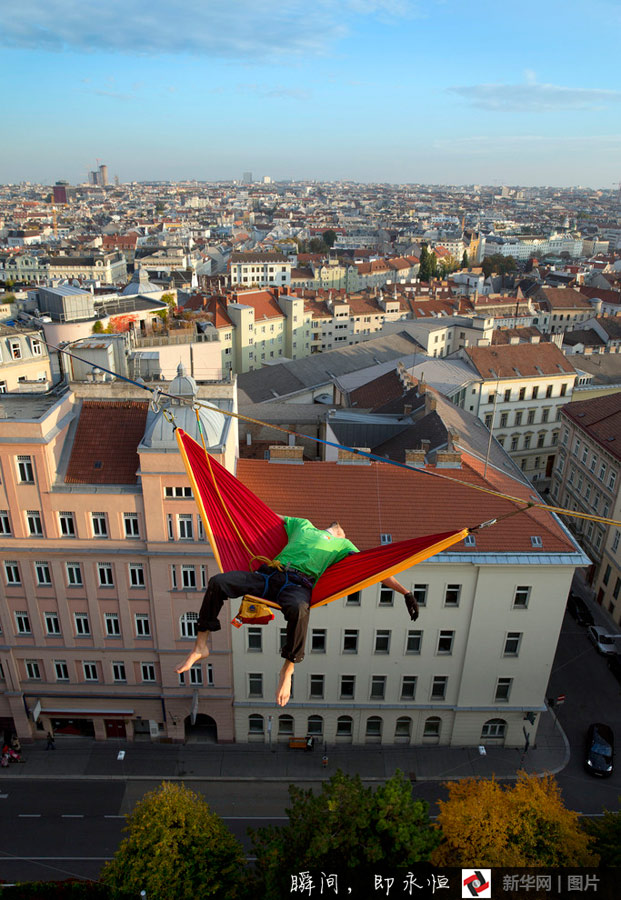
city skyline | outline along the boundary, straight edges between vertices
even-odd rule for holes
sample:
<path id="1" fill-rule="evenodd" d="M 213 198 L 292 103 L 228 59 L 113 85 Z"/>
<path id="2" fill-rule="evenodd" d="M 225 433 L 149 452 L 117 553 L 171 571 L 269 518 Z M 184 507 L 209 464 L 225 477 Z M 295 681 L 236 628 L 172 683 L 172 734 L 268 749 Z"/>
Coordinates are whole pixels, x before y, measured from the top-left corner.
<path id="1" fill-rule="evenodd" d="M 621 102 L 621 85 L 613 56 L 601 52 L 601 36 L 619 24 L 620 10 L 608 0 L 574 0 L 563 5 L 526 0 L 514 11 L 483 1 L 474 12 L 451 0 L 436 0 L 423 6 L 409 0 L 342 0 L 338 7 L 321 1 L 308 8 L 299 0 L 286 0 L 276 11 L 265 3 L 241 0 L 233 6 L 214 0 L 205 6 L 192 0 L 182 0 L 172 9 L 156 1 L 148 13 L 113 0 L 102 9 L 61 0 L 51 9 L 40 0 L 24 0 L 19 19 L 0 10 L 0 41 L 5 54 L 7 92 L 11 99 L 10 139 L 3 148 L 0 182 L 84 182 L 99 157 L 120 180 L 240 180 L 244 171 L 275 179 L 441 184 L 581 185 L 609 189 L 621 179 L 617 161 L 621 138 L 615 115 Z"/>

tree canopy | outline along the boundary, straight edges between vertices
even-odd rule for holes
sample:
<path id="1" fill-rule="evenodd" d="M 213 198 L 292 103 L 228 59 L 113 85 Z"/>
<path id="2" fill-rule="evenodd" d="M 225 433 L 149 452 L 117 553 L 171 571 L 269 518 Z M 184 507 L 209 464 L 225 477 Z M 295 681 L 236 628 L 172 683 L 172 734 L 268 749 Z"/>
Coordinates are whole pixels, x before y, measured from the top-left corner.
<path id="1" fill-rule="evenodd" d="M 112 861 L 104 865 L 100 879 L 112 888 L 134 892 L 137 897 L 143 889 L 147 896 L 164 900 L 199 900 L 205 898 L 232 900 L 238 896 L 245 861 L 241 846 L 216 814 L 212 813 L 203 798 L 181 785 L 164 782 L 136 804 L 125 828 L 129 835 L 121 843 Z"/>
<path id="2" fill-rule="evenodd" d="M 483 260 L 481 266 L 485 277 L 489 277 L 490 275 L 495 273 L 501 275 L 517 270 L 517 264 L 515 260 L 512 256 L 505 256 L 501 254 L 493 254 Z"/>
<path id="3" fill-rule="evenodd" d="M 598 857 L 591 849 L 592 840 L 581 827 L 578 815 L 564 806 L 558 785 L 552 776 L 540 777 L 521 772 L 516 783 L 503 787 L 494 779 L 467 779 L 448 784 L 449 798 L 439 802 L 438 826 L 442 833 L 442 841 L 432 854 L 432 863 L 441 866 L 493 867 L 498 866 L 597 866 Z"/>
<path id="4" fill-rule="evenodd" d="M 600 865 L 610 867 L 621 867 L 621 812 L 613 812 L 605 810 L 601 819 L 585 820 L 585 830 L 594 840 L 594 850 L 600 857 Z"/>
<path id="5" fill-rule="evenodd" d="M 324 244 L 331 249 L 336 242 L 338 236 L 334 230 L 328 229 L 322 234 Z"/>
<path id="6" fill-rule="evenodd" d="M 400 771 L 374 791 L 363 786 L 359 776 L 348 776 L 339 771 L 328 781 L 323 783 L 320 794 L 293 786 L 289 788 L 291 807 L 287 810 L 289 824 L 281 828 L 269 827 L 251 831 L 256 862 L 254 873 L 256 892 L 268 900 L 279 900 L 289 894 L 292 874 L 309 869 L 320 869 L 325 872 L 360 869 L 374 864 L 390 868 L 428 861 L 430 853 L 439 841 L 439 836 L 429 821 L 427 802 L 412 799 L 411 783 Z"/>

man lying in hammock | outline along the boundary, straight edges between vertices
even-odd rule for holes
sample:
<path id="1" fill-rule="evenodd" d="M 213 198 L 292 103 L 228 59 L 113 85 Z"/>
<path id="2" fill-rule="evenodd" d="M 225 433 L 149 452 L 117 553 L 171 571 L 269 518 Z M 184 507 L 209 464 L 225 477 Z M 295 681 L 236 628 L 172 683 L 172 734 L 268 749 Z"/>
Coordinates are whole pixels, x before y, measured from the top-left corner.
<path id="1" fill-rule="evenodd" d="M 276 697 L 279 706 L 285 706 L 290 698 L 291 682 L 295 664 L 303 660 L 308 624 L 311 595 L 314 583 L 329 566 L 359 550 L 346 537 L 344 531 L 338 522 L 333 522 L 327 529 L 318 529 L 306 519 L 281 517 L 289 540 L 274 560 L 279 566 L 262 565 L 255 571 L 234 571 L 218 574 L 210 578 L 200 611 L 194 648 L 183 663 L 175 669 L 179 673 L 187 671 L 199 660 L 209 655 L 207 642 L 210 632 L 221 629 L 218 617 L 225 599 L 247 594 L 267 599 L 279 604 L 287 623 L 286 638 L 281 654 L 285 661 L 280 672 Z M 384 586 L 403 594 L 412 621 L 418 617 L 418 605 L 412 593 L 407 591 L 393 576 L 381 582 Z"/>

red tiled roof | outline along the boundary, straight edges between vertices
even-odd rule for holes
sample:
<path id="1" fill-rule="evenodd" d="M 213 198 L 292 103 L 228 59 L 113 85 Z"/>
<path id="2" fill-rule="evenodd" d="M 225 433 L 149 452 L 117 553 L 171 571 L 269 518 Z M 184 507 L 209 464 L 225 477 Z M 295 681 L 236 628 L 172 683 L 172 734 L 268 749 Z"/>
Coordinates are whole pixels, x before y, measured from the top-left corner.
<path id="1" fill-rule="evenodd" d="M 350 539 L 361 549 L 378 546 L 381 533 L 389 533 L 395 541 L 472 526 L 515 510 L 515 504 L 443 478 L 436 478 L 413 469 L 408 470 L 377 462 L 366 465 L 346 465 L 330 462 L 308 462 L 295 466 L 260 460 L 239 459 L 237 476 L 278 514 L 309 518 L 319 528 L 338 518 Z M 544 511 L 531 509 L 477 533 L 476 552 L 560 553 L 575 552 L 575 547 L 555 519 Z M 483 463 L 463 453 L 461 469 L 426 469 L 458 480 L 504 492 L 527 500 L 531 499 L 532 489 L 522 482 L 488 469 L 488 480 L 483 479 Z M 530 536 L 541 536 L 543 545 L 539 552 L 533 549 Z M 459 543 L 454 549 L 460 551 L 469 550 Z"/>
<path id="2" fill-rule="evenodd" d="M 592 287 L 580 286 L 580 293 L 587 298 L 592 299 L 599 299 L 608 304 L 616 304 L 621 305 L 621 292 L 614 290 L 603 289 Z"/>
<path id="3" fill-rule="evenodd" d="M 247 291 L 238 291 L 234 302 L 253 307 L 256 320 L 263 318 L 267 318 L 284 317 L 284 313 L 278 304 L 273 294 L 267 290 L 251 290 Z"/>
<path id="4" fill-rule="evenodd" d="M 131 401 L 106 402 L 84 400 L 82 407 L 64 483 L 85 484 L 134 484 L 139 463 L 137 448 L 144 434 L 149 404 L 145 402 Z"/>
<path id="5" fill-rule="evenodd" d="M 571 288 L 558 288 L 542 287 L 539 292 L 539 296 L 547 301 L 551 309 L 555 310 L 562 309 L 580 309 L 591 310 L 592 306 L 586 298 L 578 291 Z"/>
<path id="6" fill-rule="evenodd" d="M 576 374 L 573 365 L 556 345 L 551 343 L 504 345 L 496 345 L 485 347 L 469 347 L 464 350 L 480 374 L 485 379 L 495 378 L 535 377 L 569 374 Z"/>

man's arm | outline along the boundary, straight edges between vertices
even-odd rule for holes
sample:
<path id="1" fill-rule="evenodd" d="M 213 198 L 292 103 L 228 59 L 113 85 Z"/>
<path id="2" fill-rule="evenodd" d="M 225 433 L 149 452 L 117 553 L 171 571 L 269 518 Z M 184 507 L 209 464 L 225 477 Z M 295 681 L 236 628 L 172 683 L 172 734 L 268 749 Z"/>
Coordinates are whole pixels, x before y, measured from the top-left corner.
<path id="1" fill-rule="evenodd" d="M 405 588 L 398 580 L 391 576 L 382 582 L 383 586 L 401 593 L 404 597 L 408 612 L 412 621 L 416 621 L 419 614 L 419 607 L 414 595 Z"/>

